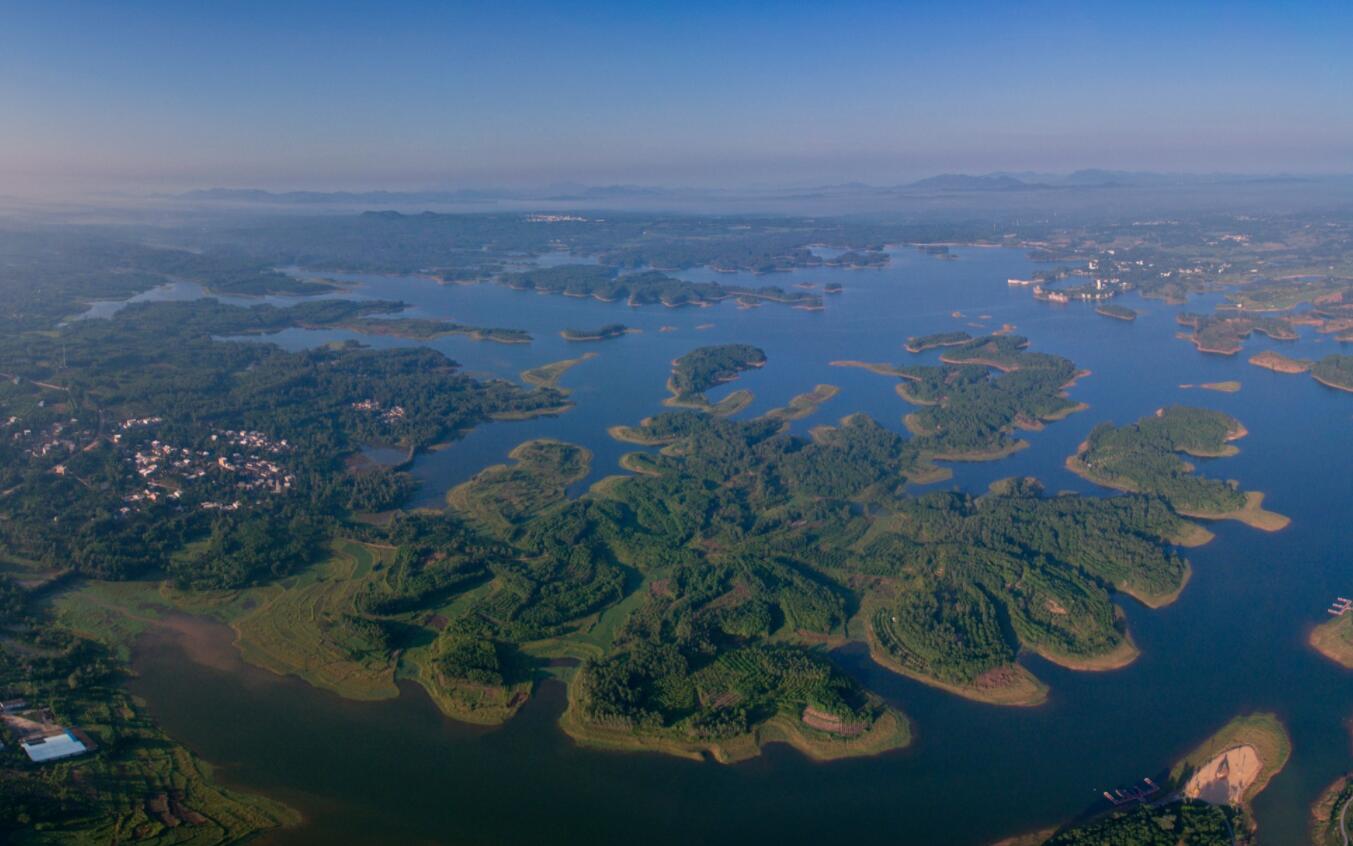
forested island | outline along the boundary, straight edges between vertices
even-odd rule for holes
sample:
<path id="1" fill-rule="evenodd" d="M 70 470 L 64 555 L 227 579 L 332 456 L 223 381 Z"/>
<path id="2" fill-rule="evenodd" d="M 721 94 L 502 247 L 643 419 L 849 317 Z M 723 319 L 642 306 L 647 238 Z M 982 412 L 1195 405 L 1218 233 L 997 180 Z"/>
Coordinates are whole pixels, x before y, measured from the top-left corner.
<path id="1" fill-rule="evenodd" d="M 1265 531 L 1274 531 L 1287 527 L 1288 519 L 1262 508 L 1263 494 L 1242 492 L 1235 484 L 1194 475 L 1194 466 L 1179 457 L 1179 452 L 1206 459 L 1233 455 L 1238 451 L 1231 443 L 1247 433 L 1237 420 L 1217 411 L 1172 405 L 1121 429 L 1107 422 L 1099 424 L 1066 464 L 1069 469 L 1098 484 L 1117 489 L 1160 496 L 1182 515 L 1212 519 L 1235 519 Z"/>
<path id="2" fill-rule="evenodd" d="M 1308 360 L 1295 359 L 1270 351 L 1265 351 L 1252 356 L 1249 360 L 1250 364 L 1279 373 L 1292 374 L 1311 371 L 1312 362 Z"/>
<path id="3" fill-rule="evenodd" d="M 1128 307 L 1109 303 L 1102 303 L 1097 305 L 1095 311 L 1102 316 L 1129 322 L 1135 321 L 1138 315 L 1136 311 Z"/>
<path id="4" fill-rule="evenodd" d="M 1280 317 L 1254 316 L 1231 313 L 1216 315 L 1205 315 L 1183 312 L 1176 317 L 1180 324 L 1191 327 L 1193 331 L 1188 337 L 1201 352 L 1223 355 L 1234 355 L 1242 349 L 1245 341 L 1252 333 L 1259 332 L 1275 340 L 1286 341 L 1296 340 L 1298 336 L 1288 320 Z"/>
<path id="5" fill-rule="evenodd" d="M 587 329 L 567 328 L 561 331 L 561 335 L 565 340 L 577 342 L 610 340 L 624 336 L 627 332 L 636 330 L 631 330 L 623 324 L 617 323 L 603 325 L 595 329 Z"/>
<path id="6" fill-rule="evenodd" d="M 1311 368 L 1312 377 L 1322 384 L 1335 389 L 1346 391 L 1353 391 L 1353 356 L 1333 354 L 1317 361 Z"/>
<path id="7" fill-rule="evenodd" d="M 1027 350 L 1028 339 L 1014 335 L 993 335 L 948 346 L 938 366 L 913 366 L 858 362 L 833 362 L 839 366 L 858 366 L 880 374 L 900 378 L 897 394 L 920 409 L 903 419 L 927 457 L 946 460 L 988 460 L 1004 456 L 1024 447 L 1026 443 L 1013 436 L 1018 429 L 1034 430 L 1087 408 L 1069 399 L 1067 391 L 1082 374 L 1069 359 Z"/>
<path id="8" fill-rule="evenodd" d="M 694 408 L 721 414 L 732 414 L 746 407 L 753 400 L 749 391 L 735 391 L 716 404 L 711 404 L 705 396 L 705 392 L 736 377 L 740 372 L 764 366 L 766 359 L 764 352 L 758 348 L 741 343 L 697 348 L 674 361 L 672 373 L 667 386 L 672 396 L 664 403 L 670 406 Z"/>
<path id="9" fill-rule="evenodd" d="M 791 305 L 821 307 L 821 297 L 805 291 L 790 291 L 774 286 L 752 288 L 686 281 L 655 270 L 624 273 L 620 267 L 578 264 L 563 265 L 505 274 L 498 278 L 503 285 L 519 290 L 578 297 L 589 297 L 606 302 L 624 301 L 631 305 L 658 303 L 670 307 L 710 305 L 731 298 L 753 301 L 766 301 Z"/>

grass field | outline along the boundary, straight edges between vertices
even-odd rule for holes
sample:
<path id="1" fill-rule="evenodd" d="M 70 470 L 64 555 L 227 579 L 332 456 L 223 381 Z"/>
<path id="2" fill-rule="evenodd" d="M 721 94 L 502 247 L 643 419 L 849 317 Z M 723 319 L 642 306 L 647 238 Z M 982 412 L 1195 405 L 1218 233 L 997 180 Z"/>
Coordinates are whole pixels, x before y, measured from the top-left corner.
<path id="1" fill-rule="evenodd" d="M 233 591 L 196 591 L 186 594 L 159 582 L 88 582 L 55 598 L 53 604 L 63 621 L 75 631 L 106 643 L 126 659 L 135 637 L 152 626 L 164 625 L 170 614 L 183 613 L 209 617 L 230 625 L 236 633 L 236 645 L 245 661 L 277 673 L 295 675 L 309 683 L 353 699 L 381 699 L 396 696 L 393 662 L 385 651 L 365 652 L 342 633 L 342 615 L 355 613 L 354 598 L 369 583 L 380 579 L 393 551 L 350 541 L 337 541 L 330 556 L 302 573 L 264 587 Z"/>

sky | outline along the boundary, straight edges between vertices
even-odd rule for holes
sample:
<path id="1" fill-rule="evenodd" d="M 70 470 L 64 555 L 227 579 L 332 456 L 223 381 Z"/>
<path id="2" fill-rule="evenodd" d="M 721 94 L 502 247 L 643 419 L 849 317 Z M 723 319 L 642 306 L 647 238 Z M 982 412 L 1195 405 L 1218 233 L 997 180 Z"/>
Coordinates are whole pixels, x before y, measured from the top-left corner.
<path id="1" fill-rule="evenodd" d="M 1353 165 L 1353 3 L 1106 3 L 888 3 L 592 2 L 376 3 L 238 2 L 0 2 L 0 192 L 74 186 L 162 189 L 215 186 L 326 189 L 534 186 L 560 182 L 712 187 L 860 182 L 892 184 L 942 172 L 1068 171 L 1086 167 L 1167 171 L 1349 173 Z"/>

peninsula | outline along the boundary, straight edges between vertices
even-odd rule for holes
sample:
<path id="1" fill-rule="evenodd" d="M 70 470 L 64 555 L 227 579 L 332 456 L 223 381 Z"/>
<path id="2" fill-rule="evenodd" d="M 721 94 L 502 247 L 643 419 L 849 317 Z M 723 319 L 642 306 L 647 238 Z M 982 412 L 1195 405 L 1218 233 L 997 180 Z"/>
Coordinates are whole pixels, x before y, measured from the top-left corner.
<path id="1" fill-rule="evenodd" d="M 752 393 L 742 390 L 733 392 L 717 403 L 711 404 L 705 396 L 705 392 L 723 383 L 730 381 L 746 370 L 762 367 L 766 361 L 765 353 L 758 348 L 741 343 L 700 347 L 673 361 L 673 368 L 667 386 L 671 396 L 663 403 L 668 406 L 698 409 L 721 415 L 733 414 L 747 407 L 752 401 Z"/>

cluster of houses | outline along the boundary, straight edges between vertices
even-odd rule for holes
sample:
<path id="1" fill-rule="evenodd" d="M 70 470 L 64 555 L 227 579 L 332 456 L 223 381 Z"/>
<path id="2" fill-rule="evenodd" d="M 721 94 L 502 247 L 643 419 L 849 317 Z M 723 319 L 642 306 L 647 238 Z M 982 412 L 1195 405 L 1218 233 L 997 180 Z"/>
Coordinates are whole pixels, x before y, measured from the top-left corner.
<path id="1" fill-rule="evenodd" d="M 392 423 L 405 418 L 405 411 L 402 406 L 396 405 L 386 409 L 379 401 L 372 399 L 365 399 L 351 404 L 354 410 L 372 413 L 379 413 L 384 421 Z"/>
<path id="2" fill-rule="evenodd" d="M 26 451 L 30 456 L 37 458 L 50 458 L 62 455 L 68 455 L 77 451 L 78 447 L 74 438 L 77 433 L 78 422 L 75 418 L 65 422 L 55 422 L 36 432 L 30 428 L 19 428 L 20 418 L 10 416 L 4 427 L 11 430 L 11 440 L 16 443 L 27 444 Z"/>
<path id="3" fill-rule="evenodd" d="M 586 222 L 588 218 L 574 215 L 564 214 L 536 214 L 527 214 L 525 218 L 526 222 L 541 223 L 582 222 Z"/>
<path id="4" fill-rule="evenodd" d="M 290 446 L 286 439 L 275 440 L 260 432 L 224 430 L 210 435 L 215 449 L 194 450 L 169 444 L 155 438 L 147 447 L 135 451 L 132 460 L 136 474 L 147 484 L 143 489 L 126 494 L 121 512 L 126 514 L 146 503 L 154 503 L 167 499 L 177 500 L 183 496 L 183 485 L 207 477 L 233 476 L 234 488 L 241 491 L 281 494 L 291 489 L 297 479 L 285 467 L 266 455 L 277 455 L 289 450 Z M 205 509 L 236 510 L 240 505 L 236 503 L 205 502 L 200 506 Z M 136 425 L 149 425 L 159 418 L 145 418 L 138 421 L 129 421 Z M 223 454 L 222 450 L 233 450 Z"/>

